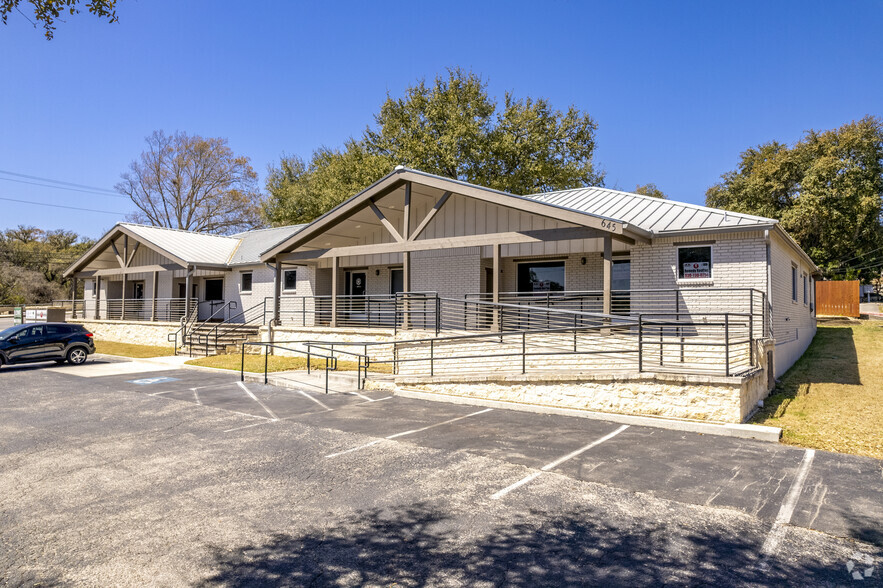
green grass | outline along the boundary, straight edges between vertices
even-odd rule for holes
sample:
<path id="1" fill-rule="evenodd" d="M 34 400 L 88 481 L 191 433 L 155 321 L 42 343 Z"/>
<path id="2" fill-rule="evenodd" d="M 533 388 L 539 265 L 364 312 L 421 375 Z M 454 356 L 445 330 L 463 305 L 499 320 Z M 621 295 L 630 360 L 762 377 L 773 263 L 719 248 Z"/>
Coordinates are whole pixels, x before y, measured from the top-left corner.
<path id="1" fill-rule="evenodd" d="M 883 321 L 837 321 L 819 327 L 815 338 L 805 354 L 782 378 L 773 394 L 766 399 L 764 408 L 753 418 L 752 423 L 782 427 L 784 443 L 800 446 L 867 456 L 883 459 Z"/>
<path id="2" fill-rule="evenodd" d="M 174 348 L 170 346 L 154 346 L 95 340 L 96 352 L 97 353 L 137 358 L 145 358 L 165 356 L 171 356 L 175 354 Z"/>
<path id="3" fill-rule="evenodd" d="M 192 365 L 240 371 L 242 359 L 242 354 L 230 354 L 213 356 L 190 360 L 185 363 Z M 272 372 L 295 370 L 305 370 L 307 363 L 305 357 L 290 357 L 270 355 L 267 359 L 267 371 Z M 245 354 L 245 371 L 263 373 L 264 369 L 264 355 Z M 339 360 L 338 365 L 338 371 L 356 371 L 358 366 L 356 362 Z M 384 364 L 379 364 L 371 367 L 369 371 L 377 373 L 391 373 L 391 366 Z M 312 358 L 310 364 L 312 369 L 324 369 L 326 360 Z"/>

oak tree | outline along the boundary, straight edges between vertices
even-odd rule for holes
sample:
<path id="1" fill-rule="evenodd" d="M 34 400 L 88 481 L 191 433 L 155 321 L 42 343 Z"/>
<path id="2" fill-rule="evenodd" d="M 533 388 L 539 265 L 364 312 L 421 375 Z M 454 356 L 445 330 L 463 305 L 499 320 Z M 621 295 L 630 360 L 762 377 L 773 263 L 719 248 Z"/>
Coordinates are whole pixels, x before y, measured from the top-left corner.
<path id="1" fill-rule="evenodd" d="M 129 220 L 156 226 L 211 233 L 228 234 L 259 227 L 262 223 L 260 215 L 261 195 L 257 185 L 257 177 L 247 157 L 235 155 L 224 138 L 205 138 L 180 132 L 170 135 L 158 130 L 146 139 L 148 147 L 122 176 L 122 181 L 114 186 L 118 192 L 128 196 L 139 210 L 129 216 Z"/>
<path id="2" fill-rule="evenodd" d="M 706 202 L 710 206 L 777 219 L 821 268 L 831 277 L 870 278 L 880 274 L 883 264 L 883 179 L 883 120 L 869 116 L 834 129 L 825 131 L 809 131 L 793 146 L 773 141 L 742 152 L 737 169 L 724 174 L 721 181 L 707 190 Z"/>
<path id="3" fill-rule="evenodd" d="M 365 129 L 361 137 L 348 140 L 342 149 L 321 148 L 314 153 L 308 165 L 298 158 L 283 158 L 279 166 L 271 168 L 267 188 L 270 196 L 264 212 L 274 225 L 309 221 L 376 181 L 400 165 L 521 195 L 551 190 L 603 184 L 603 173 L 598 171 L 593 161 L 597 123 L 588 115 L 571 106 L 567 111 L 556 110 L 546 99 L 517 99 L 507 92 L 500 103 L 488 95 L 486 82 L 473 73 L 455 69 L 429 83 L 421 81 L 406 90 L 401 98 L 387 97 L 375 118 L 375 125 Z"/>
<path id="4" fill-rule="evenodd" d="M 43 26 L 45 37 L 50 40 L 53 38 L 55 29 L 55 20 L 62 20 L 62 15 L 66 13 L 72 15 L 80 13 L 81 0 L 0 0 L 0 20 L 6 25 L 8 15 L 14 11 L 30 21 L 36 29 L 38 23 Z M 83 5 L 90 13 L 101 18 L 106 18 L 111 23 L 117 22 L 116 8 L 117 0 L 87 0 Z M 24 9 L 33 13 L 33 21 L 21 8 L 21 4 L 28 4 Z"/>

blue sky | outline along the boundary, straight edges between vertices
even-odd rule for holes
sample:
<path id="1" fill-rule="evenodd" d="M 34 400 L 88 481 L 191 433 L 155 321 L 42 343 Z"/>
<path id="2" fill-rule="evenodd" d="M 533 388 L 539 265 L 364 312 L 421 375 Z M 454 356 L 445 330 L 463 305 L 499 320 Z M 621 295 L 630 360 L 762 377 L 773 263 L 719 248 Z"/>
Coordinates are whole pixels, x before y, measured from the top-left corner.
<path id="1" fill-rule="evenodd" d="M 421 77 L 430 79 L 450 66 L 470 69 L 488 80 L 491 95 L 546 97 L 559 109 L 573 104 L 598 121 L 596 161 L 607 174 L 607 185 L 628 190 L 652 181 L 675 199 L 702 204 L 706 188 L 736 165 L 740 151 L 771 139 L 794 143 L 806 129 L 830 129 L 868 114 L 883 116 L 883 2 L 589 2 L 238 2 L 215 0 L 120 0 L 119 23 L 110 25 L 84 13 L 61 22 L 50 42 L 15 12 L 0 33 L 0 169 L 4 171 L 111 189 L 144 146 L 144 138 L 156 129 L 226 137 L 235 153 L 248 156 L 261 177 L 283 152 L 307 157 L 319 145 L 338 146 L 349 136 L 360 134 L 389 92 L 395 97 Z M 0 228 L 23 224 L 69 229 L 95 238 L 123 216 L 0 201 Z M 0 180 L 0 197 L 125 213 L 133 208 L 124 198 L 49 188 Z"/>

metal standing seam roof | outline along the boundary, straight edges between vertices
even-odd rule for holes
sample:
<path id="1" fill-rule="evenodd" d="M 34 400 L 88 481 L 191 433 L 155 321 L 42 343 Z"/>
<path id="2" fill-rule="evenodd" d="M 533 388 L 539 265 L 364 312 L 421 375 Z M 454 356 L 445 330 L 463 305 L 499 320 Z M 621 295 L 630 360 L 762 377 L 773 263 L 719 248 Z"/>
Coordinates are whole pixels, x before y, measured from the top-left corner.
<path id="1" fill-rule="evenodd" d="M 188 263 L 197 264 L 225 265 L 239 243 L 240 239 L 232 237 L 193 232 L 182 230 L 126 223 L 118 223 L 140 239 L 165 251 Z"/>
<path id="2" fill-rule="evenodd" d="M 736 227 L 748 230 L 775 225 L 777 220 L 751 215 L 725 211 L 713 208 L 603 188 L 589 187 L 527 195 L 527 198 L 585 213 L 613 218 L 648 231 L 657 236 L 663 236 L 667 233 L 680 233 L 690 231 L 711 231 Z"/>
<path id="3" fill-rule="evenodd" d="M 260 254 L 292 236 L 308 225 L 306 224 L 295 225 L 248 231 L 230 236 L 240 240 L 238 247 L 233 251 L 227 262 L 230 265 L 261 264 Z"/>

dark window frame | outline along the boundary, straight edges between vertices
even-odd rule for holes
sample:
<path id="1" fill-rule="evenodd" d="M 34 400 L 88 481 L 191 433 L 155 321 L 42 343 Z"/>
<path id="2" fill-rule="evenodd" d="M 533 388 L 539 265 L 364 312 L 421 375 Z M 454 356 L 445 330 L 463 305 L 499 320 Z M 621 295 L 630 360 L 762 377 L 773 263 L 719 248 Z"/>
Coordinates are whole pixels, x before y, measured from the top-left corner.
<path id="1" fill-rule="evenodd" d="M 709 244 L 701 245 L 686 245 L 678 246 L 676 255 L 677 261 L 676 273 L 678 281 L 706 281 L 714 279 L 714 254 L 713 245 Z M 697 278 L 689 277 L 685 277 L 683 266 L 685 262 L 682 258 L 682 252 L 689 250 L 701 250 L 706 248 L 708 252 L 709 276 Z"/>
<path id="2" fill-rule="evenodd" d="M 253 290 L 253 272 L 241 272 L 240 277 L 240 293 L 251 293 Z M 245 281 L 248 276 L 248 287 L 246 290 Z"/>
<path id="3" fill-rule="evenodd" d="M 516 272 L 516 286 L 519 293 L 525 293 L 565 292 L 567 288 L 566 284 L 567 274 L 565 260 L 541 260 L 518 262 Z M 561 268 L 562 272 L 562 283 L 560 283 L 561 289 L 556 289 L 550 288 L 548 291 L 544 290 L 527 290 L 523 288 L 523 272 L 525 267 Z"/>
<path id="4" fill-rule="evenodd" d="M 282 271 L 282 290 L 285 292 L 296 292 L 297 288 L 297 269 L 287 269 Z M 290 273 L 294 275 L 293 283 L 293 287 L 288 286 L 289 279 L 288 277 Z"/>

